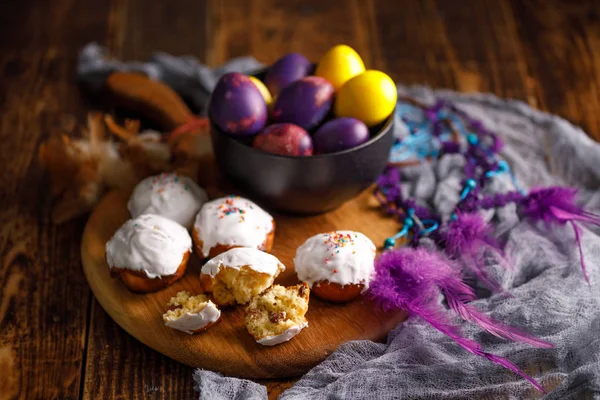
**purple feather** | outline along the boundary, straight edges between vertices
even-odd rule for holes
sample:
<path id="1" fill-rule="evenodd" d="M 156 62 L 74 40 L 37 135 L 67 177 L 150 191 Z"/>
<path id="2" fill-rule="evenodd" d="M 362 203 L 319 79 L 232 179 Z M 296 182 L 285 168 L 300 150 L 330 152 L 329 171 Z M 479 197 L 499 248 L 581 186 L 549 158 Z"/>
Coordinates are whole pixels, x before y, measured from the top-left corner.
<path id="1" fill-rule="evenodd" d="M 490 254 L 501 264 L 508 267 L 509 265 L 504 258 L 500 247 L 494 238 L 492 237 L 490 228 L 479 214 L 471 213 L 460 213 L 456 220 L 449 222 L 441 234 L 446 254 L 450 257 L 460 261 L 466 267 L 487 287 L 491 290 L 509 295 L 501 286 L 501 285 L 488 274 L 483 259 L 486 254 Z"/>
<path id="2" fill-rule="evenodd" d="M 575 237 L 578 247 L 582 269 L 585 278 L 589 285 L 589 279 L 586 268 L 584 260 L 583 251 L 581 243 L 581 229 L 577 225 L 575 222 L 571 221 L 570 222 L 574 230 Z"/>
<path id="3" fill-rule="evenodd" d="M 402 248 L 401 250 L 388 252 L 381 255 L 375 263 L 375 277 L 370 284 L 369 290 L 372 296 L 377 299 L 384 309 L 388 310 L 400 308 L 410 310 L 410 304 L 421 302 L 425 303 L 439 294 L 439 289 L 436 282 L 444 279 L 455 274 L 451 267 L 441 260 L 434 259 L 426 250 L 419 248 L 414 249 Z"/>
<path id="4" fill-rule="evenodd" d="M 540 188 L 532 190 L 529 195 L 520 202 L 522 213 L 527 217 L 537 221 L 542 221 L 548 226 L 552 224 L 566 225 L 568 223 L 573 227 L 577 244 L 579 249 L 582 270 L 586 281 L 590 284 L 589 279 L 586 269 L 581 244 L 580 229 L 575 222 L 587 223 L 600 226 L 600 216 L 594 214 L 586 211 L 576 203 L 577 189 L 555 186 L 547 188 Z"/>
<path id="5" fill-rule="evenodd" d="M 570 221 L 576 221 L 600 225 L 600 216 L 585 211 L 583 208 L 576 204 L 577 189 L 573 188 L 553 186 L 553 187 L 533 189 L 528 196 L 521 201 L 521 211 L 528 217 L 538 221 L 543 221 L 547 224 L 557 223 L 563 225 Z"/>
<path id="6" fill-rule="evenodd" d="M 497 364 L 502 366 L 507 369 L 508 369 L 517 374 L 531 383 L 532 385 L 545 394 L 547 393 L 541 385 L 533 378 L 528 375 L 517 366 L 509 360 L 507 359 L 490 353 L 484 352 L 480 350 L 482 354 L 474 353 L 478 355 L 481 355 L 490 361 Z"/>
<path id="7" fill-rule="evenodd" d="M 546 393 L 540 383 L 528 375 L 508 359 L 489 353 L 485 352 L 478 343 L 474 341 L 461 336 L 458 328 L 450 324 L 446 319 L 446 317 L 438 312 L 431 312 L 431 310 L 422 310 L 422 312 L 414 312 L 417 314 L 436 329 L 452 339 L 462 348 L 475 355 L 486 358 L 490 361 L 510 370 L 528 381 L 541 392 Z"/>
<path id="8" fill-rule="evenodd" d="M 499 250 L 499 248 L 490 237 L 490 229 L 481 216 L 477 214 L 465 213 L 460 213 L 456 220 L 450 222 L 447 227 L 444 238 L 446 249 L 450 255 L 454 257 L 458 255 L 466 249 L 469 250 L 473 247 L 476 247 L 475 241 L 480 240 L 484 241 L 494 246 Z"/>
<path id="9" fill-rule="evenodd" d="M 440 255 L 421 248 L 403 248 L 382 254 L 375 262 L 375 276 L 370 284 L 369 295 L 377 301 L 385 310 L 404 309 L 412 315 L 418 315 L 439 331 L 451 338 L 468 351 L 507 368 L 531 382 L 535 387 L 542 391 L 544 390 L 535 380 L 527 375 L 509 360 L 483 351 L 479 344 L 460 335 L 460 329 L 450 323 L 444 310 L 437 300 L 440 294 L 445 294 L 452 309 L 465 319 L 476 323 L 498 336 L 523 341 L 543 347 L 548 347 L 548 343 L 536 339 L 493 321 L 465 303 L 475 298 L 472 289 L 462 282 L 459 270 L 448 260 L 443 259 Z"/>
<path id="10" fill-rule="evenodd" d="M 449 288 L 444 291 L 449 307 L 456 312 L 465 320 L 479 325 L 481 328 L 495 336 L 509 340 L 526 343 L 533 346 L 543 348 L 550 348 L 554 347 L 551 343 L 538 339 L 529 334 L 522 332 L 515 328 L 503 324 L 490 318 L 479 311 L 473 306 L 467 303 L 458 295 Z"/>

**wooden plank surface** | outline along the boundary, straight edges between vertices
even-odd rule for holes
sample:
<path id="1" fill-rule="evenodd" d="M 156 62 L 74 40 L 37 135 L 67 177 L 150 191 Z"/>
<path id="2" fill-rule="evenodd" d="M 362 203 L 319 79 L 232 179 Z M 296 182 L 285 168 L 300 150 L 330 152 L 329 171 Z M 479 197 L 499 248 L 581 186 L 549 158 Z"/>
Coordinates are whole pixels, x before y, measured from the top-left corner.
<path id="1" fill-rule="evenodd" d="M 0 172 L 0 366 L 0 398 L 193 398 L 191 369 L 170 360 L 136 341 L 115 325 L 91 297 L 80 267 L 79 240 L 85 217 L 59 227 L 50 225 L 46 181 L 35 156 L 38 143 L 70 113 L 82 124 L 86 106 L 79 95 L 75 80 L 76 51 L 92 39 L 108 45 L 115 55 L 128 59 L 144 59 L 155 49 L 179 55 L 189 53 L 214 66 L 234 56 L 250 54 L 267 63 L 288 51 L 299 51 L 316 60 L 330 46 L 342 41 L 356 48 L 369 66 L 387 71 L 399 82 L 452 88 L 467 91 L 487 91 L 525 101 L 531 105 L 558 114 L 581 126 L 591 136 L 600 140 L 600 5 L 597 1 L 539 0 L 409 0 L 299 1 L 251 0 L 154 2 L 138 0 L 86 1 L 64 0 L 19 0 L 0 3 L 0 156 L 4 166 Z M 272 398 L 290 383 L 270 382 L 269 387 Z"/>
<path id="2" fill-rule="evenodd" d="M 77 238 L 81 235 L 85 217 L 59 227 L 50 224 L 46 180 L 37 161 L 37 148 L 42 138 L 58 126 L 64 113 L 83 116 L 85 111 L 75 84 L 75 62 L 78 49 L 90 40 L 103 39 L 106 33 L 107 10 L 99 3 L 85 4 L 75 1 L 62 1 L 61 7 L 55 7 L 55 2 L 14 1 L 2 3 L 0 14 L 1 38 L 0 53 L 0 156 L 3 165 L 0 174 L 0 398 L 30 398 L 34 399 L 75 398 L 80 397 L 90 299 L 90 292 L 81 270 Z"/>
<path id="3" fill-rule="evenodd" d="M 511 5 L 518 24 L 518 30 L 522 45 L 524 58 L 528 67 L 537 99 L 536 105 L 540 108 L 565 117 L 575 124 L 579 125 L 593 138 L 600 141 L 600 3 L 592 1 L 561 1 L 549 2 L 542 0 L 523 2 L 516 0 Z"/>

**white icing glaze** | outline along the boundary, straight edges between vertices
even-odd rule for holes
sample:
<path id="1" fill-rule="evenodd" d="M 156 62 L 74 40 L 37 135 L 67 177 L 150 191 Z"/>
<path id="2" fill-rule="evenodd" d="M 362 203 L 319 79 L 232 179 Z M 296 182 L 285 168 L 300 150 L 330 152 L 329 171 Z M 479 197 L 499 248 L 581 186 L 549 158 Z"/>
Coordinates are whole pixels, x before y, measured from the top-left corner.
<path id="1" fill-rule="evenodd" d="M 128 208 L 130 213 L 133 218 L 143 214 L 156 214 L 171 219 L 187 228 L 191 228 L 193 224 L 195 216 L 208 199 L 206 193 L 190 178 L 173 173 L 164 173 L 159 175 L 148 177 L 137 184 L 128 202 Z"/>
<path id="2" fill-rule="evenodd" d="M 308 321 L 300 325 L 296 325 L 289 328 L 280 334 L 273 336 L 266 336 L 256 341 L 259 344 L 267 346 L 271 346 L 279 344 L 288 341 L 299 333 L 303 329 L 308 326 Z"/>
<path id="3" fill-rule="evenodd" d="M 278 274 L 279 269 L 285 270 L 285 266 L 281 263 L 279 259 L 272 255 L 253 248 L 244 248 L 240 247 L 231 249 L 218 255 L 205 263 L 201 270 L 201 274 L 209 275 L 213 277 L 217 275 L 221 268 L 226 267 L 237 269 L 246 266 L 258 272 L 274 275 Z"/>
<path id="4" fill-rule="evenodd" d="M 235 196 L 228 196 L 205 203 L 196 218 L 194 228 L 199 238 L 203 243 L 202 252 L 204 257 L 208 256 L 211 248 L 218 244 L 232 246 L 259 248 L 265 241 L 268 235 L 273 229 L 273 218 L 259 206 L 247 199 Z"/>
<path id="5" fill-rule="evenodd" d="M 376 252 L 376 247 L 370 239 L 360 232 L 342 230 L 318 234 L 308 239 L 297 250 L 294 260 L 295 269 L 300 281 L 306 281 L 312 289 L 314 283 L 324 280 L 342 285 L 364 283 L 364 290 L 368 288 L 371 276 L 374 271 L 374 263 Z"/>
<path id="6" fill-rule="evenodd" d="M 193 334 L 197 330 L 201 329 L 212 323 L 216 322 L 221 317 L 221 312 L 212 301 L 209 301 L 207 305 L 198 313 L 194 313 L 186 312 L 178 318 L 170 318 L 165 315 L 163 317 L 166 326 L 182 331 L 188 334 Z"/>
<path id="7" fill-rule="evenodd" d="M 121 226 L 106 244 L 106 254 L 107 262 L 110 268 L 119 268 L 144 272 L 149 278 L 153 278 L 172 275 L 176 272 L 182 261 L 185 252 L 191 251 L 192 245 L 191 237 L 185 228 L 172 220 L 153 214 L 144 214 L 134 219 L 130 219 Z"/>

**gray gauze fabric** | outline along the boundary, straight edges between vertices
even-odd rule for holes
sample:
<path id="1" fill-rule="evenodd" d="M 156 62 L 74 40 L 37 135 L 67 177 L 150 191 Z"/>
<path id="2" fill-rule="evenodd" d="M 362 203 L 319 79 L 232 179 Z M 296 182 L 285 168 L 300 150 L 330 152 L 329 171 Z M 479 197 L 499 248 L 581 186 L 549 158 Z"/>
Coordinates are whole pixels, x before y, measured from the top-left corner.
<path id="1" fill-rule="evenodd" d="M 587 285 L 582 275 L 572 230 L 566 226 L 549 229 L 519 220 L 514 206 L 509 205 L 485 214 L 506 244 L 506 254 L 514 270 L 495 268 L 496 276 L 514 297 L 508 298 L 478 290 L 482 298 L 472 303 L 493 318 L 523 329 L 554 344 L 554 349 L 540 349 L 499 339 L 469 324 L 462 324 L 464 334 L 482 344 L 485 350 L 508 358 L 537 379 L 548 389 L 544 399 L 600 399 L 600 232 L 587 227 L 583 229 L 583 250 L 592 286 Z M 539 398 L 543 396 L 527 382 L 509 371 L 467 352 L 418 318 L 411 318 L 391 331 L 385 344 L 363 341 L 348 342 L 281 395 L 281 399 L 470 399 L 474 398 L 501 399 Z M 600 212 L 600 146 L 587 137 L 581 130 L 563 119 L 534 110 L 521 102 L 501 100 L 491 95 L 477 94 L 468 95 L 419 87 L 399 87 L 399 93 L 430 102 L 436 97 L 452 101 L 501 136 L 506 145 L 502 154 L 510 163 L 522 187 L 559 184 L 579 187 L 582 203 L 591 211 Z M 107 73 L 116 70 L 139 70 L 164 81 L 202 108 L 218 76 L 225 71 L 250 72 L 260 65 L 254 60 L 245 57 L 214 71 L 187 57 L 178 58 L 159 53 L 147 63 L 125 63 L 104 59 L 103 48 L 91 44 L 83 50 L 78 68 L 80 79 L 90 87 L 98 86 Z M 443 157 L 434 165 L 425 164 L 404 170 L 403 191 L 447 215 L 458 201 L 461 159 L 454 157 Z M 202 399 L 267 399 L 265 387 L 247 380 L 225 377 L 211 371 L 197 370 L 193 375 Z M 513 189 L 512 181 L 505 176 L 498 176 L 486 190 L 499 192 Z M 406 130 L 399 124 L 398 135 Z"/>

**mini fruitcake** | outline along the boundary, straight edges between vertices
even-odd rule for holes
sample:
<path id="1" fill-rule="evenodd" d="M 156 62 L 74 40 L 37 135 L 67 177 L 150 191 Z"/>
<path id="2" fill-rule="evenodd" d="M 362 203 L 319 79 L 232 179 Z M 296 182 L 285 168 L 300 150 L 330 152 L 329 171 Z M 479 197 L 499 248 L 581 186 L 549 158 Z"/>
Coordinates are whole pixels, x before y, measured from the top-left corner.
<path id="1" fill-rule="evenodd" d="M 203 206 L 196 217 L 192 234 L 197 254 L 205 258 L 211 258 L 232 248 L 239 247 L 247 247 L 269 252 L 273 245 L 275 230 L 275 223 L 272 216 L 250 200 L 237 196 L 232 195 L 208 202 Z"/>
<path id="2" fill-rule="evenodd" d="M 246 304 L 255 296 L 271 286 L 278 275 L 285 270 L 285 266 L 274 256 L 254 248 L 233 248 L 209 260 L 202 268 L 200 278 L 202 288 L 205 293 L 212 293 L 213 299 L 217 305 L 226 306 L 237 304 Z"/>
<path id="3" fill-rule="evenodd" d="M 299 280 L 308 282 L 314 294 L 323 299 L 341 303 L 350 301 L 356 298 L 368 288 L 374 269 L 374 262 L 376 254 L 376 247 L 370 239 L 363 234 L 358 232 L 342 230 L 318 234 L 308 239 L 297 250 L 294 260 L 295 269 Z"/>
<path id="4" fill-rule="evenodd" d="M 308 309 L 310 289 L 307 283 L 303 282 L 295 286 L 285 287 L 278 285 L 274 285 L 261 294 L 253 298 L 249 305 L 245 308 L 246 314 L 245 323 L 248 331 L 259 344 L 269 346 L 276 345 L 288 341 L 295 336 L 308 325 L 305 315 Z"/>
<path id="5" fill-rule="evenodd" d="M 221 312 L 213 302 L 204 294 L 193 296 L 185 290 L 170 299 L 167 305 L 169 310 L 162 316 L 166 326 L 179 330 L 188 334 L 191 334 L 203 331 L 215 324 L 220 320 Z"/>
<path id="6" fill-rule="evenodd" d="M 147 177 L 138 183 L 128 201 L 128 209 L 132 217 L 135 218 L 143 214 L 154 214 L 162 216 L 172 220 L 182 225 L 187 229 L 191 229 L 196 215 L 208 198 L 204 190 L 197 185 L 192 179 L 175 173 L 164 173 L 159 175 Z"/>
<path id="7" fill-rule="evenodd" d="M 106 244 L 106 259 L 110 270 L 111 276 L 120 278 L 125 285 L 132 291 L 145 293 L 163 289 L 178 280 L 184 275 L 192 246 L 191 238 L 187 230 L 179 224 L 162 216 L 151 214 L 145 214 L 133 219 L 128 220 L 120 227 Z"/>

